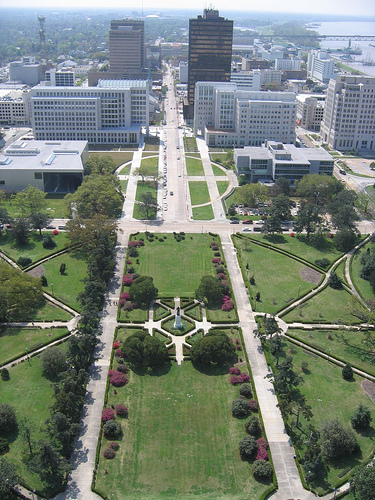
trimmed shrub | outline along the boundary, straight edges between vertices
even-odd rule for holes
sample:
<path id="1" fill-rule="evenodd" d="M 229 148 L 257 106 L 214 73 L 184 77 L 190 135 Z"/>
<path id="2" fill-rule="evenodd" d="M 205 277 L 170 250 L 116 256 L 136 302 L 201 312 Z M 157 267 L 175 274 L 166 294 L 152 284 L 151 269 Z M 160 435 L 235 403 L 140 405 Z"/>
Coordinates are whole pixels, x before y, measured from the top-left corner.
<path id="1" fill-rule="evenodd" d="M 10 405 L 6 403 L 0 403 L 0 435 L 5 435 L 13 431 L 17 428 L 17 423 L 16 414 L 14 408 Z"/>
<path id="2" fill-rule="evenodd" d="M 269 456 L 268 457 L 268 453 L 266 449 L 262 447 L 258 447 L 258 449 L 255 460 L 268 460 Z"/>
<path id="3" fill-rule="evenodd" d="M 227 301 L 222 304 L 221 310 L 222 309 L 224 311 L 229 311 L 233 310 L 234 306 L 233 302 L 230 300 Z"/>
<path id="4" fill-rule="evenodd" d="M 4 381 L 8 381 L 10 379 L 9 370 L 7 368 L 3 368 L 1 371 L 1 379 Z"/>
<path id="5" fill-rule="evenodd" d="M 48 234 L 43 236 L 42 244 L 43 248 L 50 249 L 55 247 L 56 246 L 56 242 L 53 240 L 51 235 Z"/>
<path id="6" fill-rule="evenodd" d="M 121 434 L 121 425 L 117 422 L 114 420 L 109 420 L 104 424 L 103 429 L 104 436 L 107 438 L 118 438 Z"/>
<path id="7" fill-rule="evenodd" d="M 110 448 L 109 448 L 105 450 L 103 454 L 106 459 L 113 459 L 115 456 L 116 455 L 114 450 Z"/>
<path id="8" fill-rule="evenodd" d="M 125 405 L 119 404 L 115 406 L 115 411 L 117 416 L 122 417 L 127 417 L 128 415 L 128 409 Z"/>
<path id="9" fill-rule="evenodd" d="M 43 275 L 41 277 L 41 283 L 43 287 L 44 287 L 48 286 L 48 282 L 46 277 L 47 276 Z"/>
<path id="10" fill-rule="evenodd" d="M 123 373 L 128 373 L 129 369 L 127 365 L 123 364 L 119 364 L 117 367 L 117 371 Z M 123 357 L 123 354 L 121 350 L 121 354 L 122 356 L 120 357 Z M 116 353 L 117 355 L 117 350 Z"/>
<path id="11" fill-rule="evenodd" d="M 254 399 L 252 399 L 248 401 L 249 407 L 251 411 L 257 412 L 258 410 L 258 402 Z"/>
<path id="12" fill-rule="evenodd" d="M 127 384 L 128 380 L 124 373 L 114 370 L 110 370 L 109 372 L 109 376 L 110 384 L 116 387 L 121 387 Z"/>
<path id="13" fill-rule="evenodd" d="M 352 416 L 350 420 L 351 420 L 352 427 L 355 429 L 360 429 L 358 430 L 366 429 L 370 424 L 372 420 L 370 409 L 360 404 L 353 415 Z"/>
<path id="14" fill-rule="evenodd" d="M 103 409 L 101 419 L 103 423 L 114 419 L 115 417 L 114 409 L 107 407 Z"/>
<path id="15" fill-rule="evenodd" d="M 258 447 L 263 447 L 261 448 L 268 449 L 269 447 L 269 445 L 266 439 L 262 437 L 257 440 Z"/>
<path id="16" fill-rule="evenodd" d="M 350 364 L 347 364 L 343 367 L 342 372 L 342 377 L 346 380 L 352 380 L 353 378 L 353 372 L 352 368 Z"/>
<path id="17" fill-rule="evenodd" d="M 21 267 L 25 267 L 29 266 L 32 262 L 32 259 L 27 257 L 21 257 L 17 260 L 17 264 Z"/>
<path id="18" fill-rule="evenodd" d="M 249 404 L 247 400 L 246 399 L 238 398 L 239 399 L 235 399 L 232 403 L 232 415 L 238 418 L 242 418 L 248 415 L 250 410 Z"/>
<path id="19" fill-rule="evenodd" d="M 248 434 L 254 436 L 260 433 L 261 428 L 258 416 L 254 415 L 249 416 L 251 417 L 246 421 L 245 425 L 245 429 Z"/>
<path id="20" fill-rule="evenodd" d="M 114 349 L 118 349 L 120 346 L 121 345 L 120 342 L 116 341 L 114 341 L 113 346 Z"/>
<path id="21" fill-rule="evenodd" d="M 247 459 L 252 459 L 258 447 L 255 438 L 252 436 L 244 436 L 246 437 L 242 438 L 239 444 L 239 449 L 241 457 Z"/>
<path id="22" fill-rule="evenodd" d="M 133 282 L 133 275 L 127 274 L 125 276 L 124 274 L 123 281 L 123 285 L 126 286 L 130 286 Z"/>
<path id="23" fill-rule="evenodd" d="M 251 386 L 247 383 L 242 383 L 239 390 L 240 395 L 243 396 L 248 399 L 252 398 L 252 391 Z"/>
<path id="24" fill-rule="evenodd" d="M 120 447 L 119 443 L 117 442 L 111 442 L 109 446 L 110 449 L 114 451 L 118 451 Z"/>
<path id="25" fill-rule="evenodd" d="M 229 368 L 229 373 L 232 375 L 240 375 L 241 372 L 239 368 L 237 367 L 233 367 Z"/>
<path id="26" fill-rule="evenodd" d="M 272 477 L 272 473 L 273 473 L 271 464 L 268 462 L 264 460 L 258 460 L 254 462 L 252 470 L 254 477 L 258 479 L 268 479 Z"/>

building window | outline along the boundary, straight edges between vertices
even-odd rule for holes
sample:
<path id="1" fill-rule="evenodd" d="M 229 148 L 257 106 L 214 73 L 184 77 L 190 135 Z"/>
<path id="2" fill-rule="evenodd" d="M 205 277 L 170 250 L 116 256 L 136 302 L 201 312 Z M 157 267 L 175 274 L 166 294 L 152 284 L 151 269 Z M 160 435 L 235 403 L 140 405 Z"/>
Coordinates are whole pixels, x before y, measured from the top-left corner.
<path id="1" fill-rule="evenodd" d="M 42 177 L 42 173 L 40 172 L 35 172 L 34 174 L 34 178 L 36 179 L 40 179 L 41 181 Z"/>

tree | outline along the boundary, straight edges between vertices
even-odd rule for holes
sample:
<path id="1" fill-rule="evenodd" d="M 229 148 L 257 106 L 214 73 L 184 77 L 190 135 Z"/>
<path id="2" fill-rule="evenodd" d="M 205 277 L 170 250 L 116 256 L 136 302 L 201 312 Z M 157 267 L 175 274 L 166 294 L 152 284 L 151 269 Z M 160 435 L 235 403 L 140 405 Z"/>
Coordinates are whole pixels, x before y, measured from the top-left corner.
<path id="1" fill-rule="evenodd" d="M 148 191 L 146 192 L 141 194 L 139 198 L 140 198 L 140 207 L 142 214 L 146 217 L 144 218 L 149 219 L 155 216 L 157 208 L 157 200 L 155 196 L 153 196 L 152 192 Z"/>
<path id="2" fill-rule="evenodd" d="M 237 214 L 235 205 L 233 204 L 231 204 L 228 210 L 228 215 L 231 216 L 235 216 Z"/>
<path id="3" fill-rule="evenodd" d="M 335 234 L 333 241 L 335 247 L 341 251 L 346 252 L 350 250 L 355 246 L 357 239 L 357 235 L 352 229 L 348 228 L 343 228 Z"/>
<path id="4" fill-rule="evenodd" d="M 339 229 L 347 228 L 348 229 L 355 229 L 355 223 L 359 218 L 354 206 L 357 199 L 357 195 L 354 191 L 344 190 L 337 193 L 333 200 L 329 205 L 329 210 L 331 214 L 331 219 L 334 226 Z"/>
<path id="5" fill-rule="evenodd" d="M 260 202 L 264 202 L 268 199 L 269 195 L 267 186 L 259 183 L 253 184 L 247 184 L 237 189 L 235 193 L 235 197 L 236 203 L 243 204 L 250 207 L 257 207 Z"/>
<path id="6" fill-rule="evenodd" d="M 14 218 L 12 229 L 13 233 L 18 245 L 23 246 L 27 244 L 29 236 L 30 225 L 28 219 L 23 217 L 19 217 L 15 219 Z"/>
<path id="7" fill-rule="evenodd" d="M 240 454 L 242 458 L 249 459 L 253 458 L 254 455 L 258 447 L 256 440 L 254 436 L 246 436 L 241 439 L 241 440 L 239 444 L 239 448 Z"/>
<path id="8" fill-rule="evenodd" d="M 219 305 L 222 294 L 222 289 L 219 280 L 215 277 L 211 275 L 206 275 L 201 278 L 200 284 L 196 292 L 196 299 L 203 301 L 207 301 L 209 306 L 214 305 Z"/>
<path id="9" fill-rule="evenodd" d="M 323 461 L 321 452 L 321 448 L 318 442 L 319 434 L 315 429 L 311 428 L 311 432 L 310 437 L 307 443 L 305 455 L 304 454 L 303 467 L 304 471 L 307 476 L 307 482 L 314 481 L 318 476 L 321 470 L 323 465 Z"/>
<path id="10" fill-rule="evenodd" d="M 76 370 L 83 369 L 87 369 L 91 361 L 92 356 L 95 347 L 98 341 L 95 335 L 82 334 L 80 332 L 75 335 L 70 337 L 67 342 L 67 359 L 70 365 L 74 367 Z"/>
<path id="11" fill-rule="evenodd" d="M 121 425 L 117 422 L 113 420 L 109 420 L 104 424 L 103 429 L 104 436 L 108 439 L 109 438 L 118 438 L 121 434 Z"/>
<path id="12" fill-rule="evenodd" d="M 43 351 L 41 358 L 41 365 L 43 373 L 48 376 L 55 377 L 60 373 L 66 370 L 66 357 L 64 352 L 59 346 L 53 346 Z"/>
<path id="13" fill-rule="evenodd" d="M 150 177 L 153 175 L 154 171 L 154 170 L 152 167 L 141 163 L 140 167 L 137 168 L 133 170 L 133 175 L 138 177 L 139 176 L 141 177 L 142 181 L 142 183 L 144 183 L 146 177 Z"/>
<path id="14" fill-rule="evenodd" d="M 10 405 L 6 403 L 0 403 L 0 435 L 4 436 L 13 431 L 17 428 L 17 421 L 16 414 L 14 408 Z"/>
<path id="15" fill-rule="evenodd" d="M 283 177 L 280 177 L 276 179 L 275 184 L 275 190 L 277 194 L 281 194 L 286 196 L 289 197 L 290 195 L 290 182 L 287 178 Z"/>
<path id="16" fill-rule="evenodd" d="M 332 271 L 328 279 L 328 282 L 327 282 L 330 287 L 334 289 L 341 289 L 342 287 L 342 283 L 341 279 L 337 276 L 336 272 Z"/>
<path id="17" fill-rule="evenodd" d="M 50 436 L 52 440 L 57 446 L 61 452 L 64 457 L 69 458 L 72 448 L 72 443 L 75 437 L 78 433 L 80 429 L 80 424 L 76 422 L 72 422 L 72 420 L 61 412 L 54 412 L 50 418 L 46 420 L 47 429 Z"/>
<path id="18" fill-rule="evenodd" d="M 360 500 L 369 500 L 374 498 L 375 484 L 375 468 L 373 464 L 369 464 L 367 465 L 359 466 L 357 469 L 350 482 L 351 490 L 353 494 L 355 499 Z"/>
<path id="19" fill-rule="evenodd" d="M 350 420 L 351 420 L 352 427 L 357 430 L 357 429 L 362 430 L 368 428 L 372 420 L 371 412 L 370 412 L 369 408 L 366 407 L 361 404 L 360 404 L 352 416 Z"/>
<path id="20" fill-rule="evenodd" d="M 327 420 L 322 424 L 321 433 L 321 442 L 322 454 L 329 459 L 339 458 L 355 451 L 357 447 L 356 439 L 353 433 L 350 429 L 346 429 L 338 419 L 334 419 L 332 420 Z"/>
<path id="21" fill-rule="evenodd" d="M 85 174 L 89 174 L 110 175 L 113 174 L 116 168 L 116 165 L 114 161 L 111 157 L 106 155 L 90 154 L 89 158 L 87 161 L 85 169 Z"/>
<path id="22" fill-rule="evenodd" d="M 64 263 L 63 262 L 60 266 L 60 267 L 59 271 L 61 275 L 64 275 L 65 273 L 66 268 L 66 264 Z"/>
<path id="23" fill-rule="evenodd" d="M 46 193 L 35 187 L 29 185 L 29 187 L 12 196 L 11 198 L 14 205 L 18 210 L 22 217 L 29 217 L 33 215 L 31 214 L 45 213 L 48 204 L 46 200 Z"/>
<path id="24" fill-rule="evenodd" d="M 276 233 L 282 233 L 282 228 L 281 221 L 280 217 L 276 214 L 271 214 L 265 221 L 261 229 L 262 233 L 274 235 Z"/>
<path id="25" fill-rule="evenodd" d="M 346 364 L 343 368 L 342 371 L 342 375 L 345 380 L 352 380 L 353 378 L 353 372 L 352 368 L 350 364 Z"/>
<path id="26" fill-rule="evenodd" d="M 168 359 L 168 352 L 166 346 L 155 337 L 148 334 L 148 332 L 142 331 L 138 331 L 127 337 L 121 347 L 121 351 L 123 352 L 125 359 L 133 365 L 138 367 L 145 368 L 149 367 L 154 368 L 163 365 Z"/>
<path id="27" fill-rule="evenodd" d="M 276 361 L 276 367 L 280 366 L 279 365 L 279 359 L 282 353 L 283 353 L 283 349 L 281 339 L 279 335 L 275 335 L 269 339 L 269 345 L 270 353 L 275 357 Z"/>
<path id="28" fill-rule="evenodd" d="M 68 474 L 72 469 L 72 467 L 66 458 L 62 457 L 51 443 L 43 439 L 39 441 L 37 451 L 28 463 L 29 469 L 33 472 L 39 474 L 42 480 L 46 481 L 50 485 L 56 487 L 60 486 L 66 474 Z"/>
<path id="29" fill-rule="evenodd" d="M 158 290 L 155 286 L 153 282 L 153 278 L 149 276 L 140 276 L 134 280 L 129 289 L 129 292 L 131 300 L 139 304 L 147 305 L 148 306 L 151 301 L 156 298 L 158 294 Z"/>
<path id="30" fill-rule="evenodd" d="M 14 488 L 21 480 L 17 472 L 16 466 L 2 458 L 0 460 L 0 498 L 3 500 L 14 500 L 15 498 Z"/>
<path id="31" fill-rule="evenodd" d="M 250 409 L 249 402 L 244 398 L 238 398 L 234 400 L 233 400 L 231 408 L 232 412 L 232 415 L 238 418 L 242 418 L 248 415 L 250 411 Z"/>
<path id="32" fill-rule="evenodd" d="M 52 219 L 48 216 L 48 214 L 41 212 L 35 212 L 31 214 L 30 213 L 29 220 L 32 228 L 39 231 L 40 237 L 42 234 L 42 229 L 48 226 L 50 223 Z"/>
<path id="33" fill-rule="evenodd" d="M 43 248 L 50 249 L 54 248 L 56 245 L 55 241 L 54 240 L 50 234 L 46 234 L 43 236 L 43 240 L 42 242 Z"/>
<path id="34" fill-rule="evenodd" d="M 248 399 L 252 398 L 252 389 L 250 385 L 251 384 L 246 383 L 242 383 L 239 390 L 240 395 L 245 397 Z"/>
<path id="35" fill-rule="evenodd" d="M 316 231 L 317 226 L 321 224 L 322 219 L 321 218 L 322 208 L 316 204 L 310 202 L 306 203 L 303 202 L 299 210 L 298 210 L 294 225 L 296 232 L 300 233 L 305 230 L 307 239 L 310 239 L 310 235 Z"/>
<path id="36" fill-rule="evenodd" d="M 4 208 L 0 206 L 0 223 L 5 224 L 7 224 L 12 223 L 12 219 L 8 213 L 7 209 Z M 1 189 L 0 191 L 1 193 Z"/>
<path id="37" fill-rule="evenodd" d="M 250 435 L 255 436 L 260 433 L 261 429 L 261 428 L 258 416 L 254 414 L 252 414 L 246 422 L 245 424 L 245 428 L 246 432 Z"/>
<path id="38" fill-rule="evenodd" d="M 74 207 L 77 212 L 78 216 L 84 219 L 89 219 L 98 214 L 111 219 L 116 219 L 121 212 L 123 201 L 123 197 L 121 193 L 121 188 L 117 177 L 110 175 L 91 174 L 85 177 L 82 183 L 74 193 L 66 195 L 64 200 L 71 209 Z"/>
<path id="39" fill-rule="evenodd" d="M 190 354 L 192 362 L 199 366 L 205 367 L 209 367 L 212 365 L 223 366 L 229 363 L 233 360 L 235 353 L 235 348 L 233 344 L 225 333 L 221 331 L 211 331 L 201 338 L 195 341 L 190 351 Z"/>
<path id="40" fill-rule="evenodd" d="M 102 245 L 104 241 L 113 242 L 116 240 L 116 235 L 117 225 L 115 221 L 111 220 L 105 215 L 96 214 L 92 218 L 88 219 L 77 217 L 74 219 L 70 220 L 66 223 L 67 235 L 71 245 L 81 245 L 86 249 L 87 253 L 91 253 L 95 249 Z"/>
<path id="41" fill-rule="evenodd" d="M 29 451 L 30 457 L 32 457 L 34 452 L 33 453 L 34 443 L 32 437 L 32 431 L 34 431 L 34 426 L 25 416 L 20 422 L 19 426 L 21 435 L 27 444 Z"/>
<path id="42" fill-rule="evenodd" d="M 289 220 L 291 217 L 291 211 L 289 197 L 283 194 L 280 194 L 274 199 L 270 208 L 270 213 L 281 220 Z"/>
<path id="43" fill-rule="evenodd" d="M 308 174 L 298 181 L 297 186 L 297 196 L 304 198 L 308 201 L 313 203 L 316 205 L 326 205 L 331 202 L 334 196 L 344 188 L 339 181 L 334 177 L 326 175 L 312 174 Z"/>
<path id="44" fill-rule="evenodd" d="M 253 465 L 252 471 L 255 478 L 260 479 L 267 479 L 271 478 L 273 473 L 272 466 L 268 461 L 264 460 L 256 460 Z"/>

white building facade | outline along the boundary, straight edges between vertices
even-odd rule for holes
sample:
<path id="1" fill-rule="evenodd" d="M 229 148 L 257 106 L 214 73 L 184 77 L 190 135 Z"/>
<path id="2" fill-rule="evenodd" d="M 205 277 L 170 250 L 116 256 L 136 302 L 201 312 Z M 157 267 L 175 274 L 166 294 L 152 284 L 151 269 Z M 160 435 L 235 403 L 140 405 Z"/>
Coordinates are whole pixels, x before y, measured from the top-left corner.
<path id="1" fill-rule="evenodd" d="M 149 82 L 145 80 L 100 80 L 97 87 L 63 87 L 37 86 L 32 89 L 30 102 L 31 110 L 31 120 L 35 138 L 39 140 L 84 140 L 94 144 L 127 144 L 140 142 L 142 126 L 146 126 L 146 133 L 148 133 L 149 115 Z"/>
<path id="2" fill-rule="evenodd" d="M 316 131 L 320 131 L 321 124 L 323 119 L 324 112 L 325 96 L 321 96 L 304 94 L 299 94 L 301 95 L 297 95 L 297 121 L 300 126 L 305 129 L 310 130 Z"/>
<path id="3" fill-rule="evenodd" d="M 204 136 L 207 146 L 244 146 L 249 145 L 260 146 L 266 139 L 290 143 L 295 143 L 296 98 L 294 93 L 282 92 L 257 92 L 238 89 L 236 83 L 204 82 L 197 82 L 195 92 L 194 129 L 195 134 Z"/>
<path id="4" fill-rule="evenodd" d="M 256 70 L 251 71 L 231 72 L 231 82 L 236 83 L 237 85 L 237 89 L 243 89 L 255 91 L 259 91 L 261 83 L 261 71 L 256 69 Z"/>
<path id="5" fill-rule="evenodd" d="M 363 76 L 355 76 L 339 75 L 336 81 L 331 79 L 327 90 L 326 101 L 323 121 L 321 127 L 321 134 L 324 142 L 328 144 L 331 148 L 346 151 L 356 150 L 359 151 L 375 151 L 375 77 Z"/>
<path id="6" fill-rule="evenodd" d="M 29 91 L 16 90 L 4 93 L 0 98 L 0 125 L 7 125 L 19 127 L 24 126 L 30 126 L 29 100 L 30 96 Z"/>
<path id="7" fill-rule="evenodd" d="M 308 76 L 317 80 L 323 83 L 329 83 L 330 79 L 336 79 L 337 75 L 335 72 L 335 63 L 329 56 L 326 51 L 311 51 L 308 55 L 307 68 L 307 72 Z"/>
<path id="8" fill-rule="evenodd" d="M 299 71 L 301 68 L 302 60 L 299 58 L 291 58 L 287 59 L 281 58 L 277 58 L 275 61 L 275 69 L 283 71 Z"/>

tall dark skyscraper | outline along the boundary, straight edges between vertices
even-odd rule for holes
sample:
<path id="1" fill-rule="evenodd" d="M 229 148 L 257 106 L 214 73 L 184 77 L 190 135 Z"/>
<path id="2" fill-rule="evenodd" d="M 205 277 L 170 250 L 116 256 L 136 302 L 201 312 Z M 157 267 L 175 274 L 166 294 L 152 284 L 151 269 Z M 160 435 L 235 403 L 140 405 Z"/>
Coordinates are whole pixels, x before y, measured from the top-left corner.
<path id="1" fill-rule="evenodd" d="M 110 59 L 110 71 L 119 75 L 130 76 L 138 73 L 143 70 L 145 65 L 144 54 L 144 21 L 128 19 L 122 20 L 112 20 L 109 35 Z"/>
<path id="2" fill-rule="evenodd" d="M 188 61 L 189 65 L 188 70 L 188 109 L 187 118 L 193 118 L 194 106 L 194 99 L 195 83 L 198 81 L 212 81 L 223 82 L 230 81 L 232 52 L 233 30 L 233 21 L 225 19 L 219 16 L 219 11 L 211 9 L 205 9 L 203 15 L 189 21 L 189 57 Z"/>

